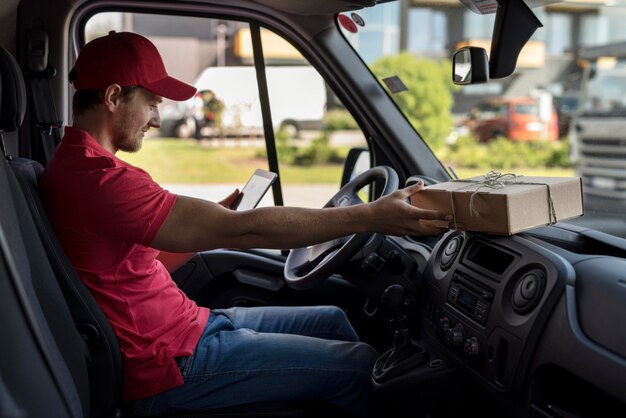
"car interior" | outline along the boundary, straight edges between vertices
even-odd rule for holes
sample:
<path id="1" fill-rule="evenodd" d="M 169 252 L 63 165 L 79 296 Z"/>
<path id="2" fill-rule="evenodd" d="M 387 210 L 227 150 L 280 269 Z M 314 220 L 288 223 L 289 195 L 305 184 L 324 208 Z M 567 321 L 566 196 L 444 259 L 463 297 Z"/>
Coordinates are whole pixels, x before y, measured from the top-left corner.
<path id="1" fill-rule="evenodd" d="M 626 239 L 584 226 L 561 222 L 508 236 L 453 230 L 436 237 L 391 236 L 363 233 L 306 248 L 281 251 L 222 249 L 199 253 L 171 276 L 180 288 L 199 305 L 211 307 L 290 305 L 334 305 L 343 308 L 363 341 L 370 343 L 381 355 L 372 372 L 372 384 L 389 417 L 617 417 L 626 414 L 626 329 L 618 324 L 623 313 L 626 317 Z M 257 78 L 263 79 L 261 32 L 268 29 L 284 38 L 314 66 L 363 131 L 368 148 L 355 147 L 347 157 L 334 195 L 325 196 L 326 207 L 360 204 L 422 180 L 428 185 L 449 181 L 452 177 L 349 44 L 337 24 L 337 15 L 369 8 L 388 1 L 356 0 L 285 1 L 281 0 L 186 1 L 102 0 L 4 0 L 0 6 L 0 131 L 3 156 L 0 167 L 0 418 L 53 417 L 133 417 L 129 405 L 121 400 L 122 356 L 110 324 L 65 256 L 38 197 L 38 178 L 62 137 L 62 126 L 71 124 L 68 72 L 85 40 L 85 22 L 97 13 L 111 10 L 168 16 L 188 16 L 235 20 L 249 25 L 255 50 Z M 490 76 L 503 78 L 512 72 L 529 26 L 536 25 L 522 0 L 498 1 L 497 35 L 498 53 L 490 55 Z M 193 417 L 263 417 L 348 416 L 325 402 L 288 403 L 277 401 L 166 415 Z M 275 145 L 267 145 L 269 170 L 279 172 Z M 272 186 L 274 204 L 283 205 L 280 177 Z M 264 121 L 264 141 L 276 144 L 271 121 Z M 487 56 L 477 55 L 470 62 L 480 83 L 479 68 Z M 355 172 L 358 157 L 369 159 L 369 168 L 360 173 Z M 269 93 L 261 94 L 261 106 L 269 107 Z M 361 190 L 371 185 L 366 198 Z"/>

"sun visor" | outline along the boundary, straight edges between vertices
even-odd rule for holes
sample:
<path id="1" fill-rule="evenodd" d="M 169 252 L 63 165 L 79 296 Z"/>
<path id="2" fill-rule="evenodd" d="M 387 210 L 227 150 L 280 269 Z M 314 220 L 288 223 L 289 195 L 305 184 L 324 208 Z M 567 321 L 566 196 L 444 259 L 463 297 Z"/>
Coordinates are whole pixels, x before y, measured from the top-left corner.
<path id="1" fill-rule="evenodd" d="M 498 0 L 460 0 L 463 5 L 470 10 L 475 13 L 480 14 L 491 14 L 496 12 L 498 4 Z M 541 7 L 553 4 L 562 2 L 562 0 L 524 0 L 524 3 L 530 8 Z"/>
<path id="2" fill-rule="evenodd" d="M 389 1 L 383 0 L 377 2 L 376 0 L 338 0 L 302 0 L 298 1 L 290 0 L 253 0 L 256 2 L 267 6 L 273 8 L 297 15 L 306 16 L 327 15 L 362 9 L 368 7 L 372 7 L 379 3 Z"/>

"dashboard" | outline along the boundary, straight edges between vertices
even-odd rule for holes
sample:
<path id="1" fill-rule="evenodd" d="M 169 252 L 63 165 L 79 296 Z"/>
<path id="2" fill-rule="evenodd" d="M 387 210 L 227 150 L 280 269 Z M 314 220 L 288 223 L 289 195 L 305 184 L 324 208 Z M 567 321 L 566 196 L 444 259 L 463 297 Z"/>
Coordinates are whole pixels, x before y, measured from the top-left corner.
<path id="1" fill-rule="evenodd" d="M 424 271 L 423 286 L 422 323 L 426 340 L 468 379 L 504 399 L 522 406 L 536 416 L 545 417 L 568 416 L 596 416 L 600 410 L 613 417 L 613 411 L 626 412 L 626 327 L 611 327 L 626 311 L 626 260 L 610 255 L 577 253 L 526 234 L 504 237 L 452 231 L 438 242 Z"/>

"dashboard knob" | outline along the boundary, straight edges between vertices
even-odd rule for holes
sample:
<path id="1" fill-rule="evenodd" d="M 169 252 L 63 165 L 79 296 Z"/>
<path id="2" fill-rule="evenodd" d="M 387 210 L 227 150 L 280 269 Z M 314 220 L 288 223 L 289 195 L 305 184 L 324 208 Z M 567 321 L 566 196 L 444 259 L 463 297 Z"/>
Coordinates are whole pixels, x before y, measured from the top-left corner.
<path id="1" fill-rule="evenodd" d="M 466 339 L 464 345 L 463 350 L 465 357 L 471 360 L 479 360 L 481 356 L 482 352 L 482 348 L 480 343 L 476 337 L 471 337 Z"/>
<path id="2" fill-rule="evenodd" d="M 464 345 L 464 327 L 460 324 L 458 324 L 452 328 L 450 328 L 446 331 L 444 339 L 447 346 L 458 347 Z"/>

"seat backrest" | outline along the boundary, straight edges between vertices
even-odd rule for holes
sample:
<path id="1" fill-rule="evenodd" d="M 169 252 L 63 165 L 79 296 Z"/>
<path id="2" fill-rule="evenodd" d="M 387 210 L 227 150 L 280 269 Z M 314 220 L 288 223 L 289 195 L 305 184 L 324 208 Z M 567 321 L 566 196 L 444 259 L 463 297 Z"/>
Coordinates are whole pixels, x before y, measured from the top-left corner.
<path id="1" fill-rule="evenodd" d="M 12 188 L 19 217 L 19 225 L 25 238 L 26 248 L 26 261 L 33 265 L 33 283 L 41 305 L 51 314 L 45 316 L 48 322 L 65 321 L 58 331 L 55 324 L 51 325 L 55 339 L 58 343 L 61 353 L 78 389 L 85 416 L 106 417 L 119 415 L 122 380 L 122 360 L 117 340 L 107 319 L 67 259 L 52 229 L 38 195 L 38 177 L 44 169 L 38 162 L 22 158 L 12 158 L 10 162 L 13 178 L 8 180 L 13 184 Z M 9 121 L 0 125 L 0 130 L 17 129 L 23 119 L 25 96 L 24 82 L 16 61 L 5 49 L 0 52 L 1 96 L 0 121 Z M 9 99 L 5 100 L 7 92 Z"/>
<path id="2" fill-rule="evenodd" d="M 22 158 L 13 158 L 9 163 L 15 174 L 20 185 L 44 248 L 67 304 L 75 325 L 86 346 L 88 354 L 88 362 L 90 402 L 90 416 L 95 417 L 114 416 L 120 404 L 122 381 L 122 359 L 117 339 L 106 317 L 87 288 L 82 282 L 66 257 L 52 229 L 38 195 L 38 179 L 43 170 L 41 164 L 33 160 Z"/>
<path id="3" fill-rule="evenodd" d="M 78 418 L 85 417 L 89 407 L 88 398 L 79 388 L 87 385 L 87 375 L 86 360 L 81 342 L 52 271 L 48 263 L 19 186 L 6 161 L 0 157 L 0 251 L 0 372 L 8 387 L 8 391 L 23 416 L 34 417 L 53 416 Z"/>

